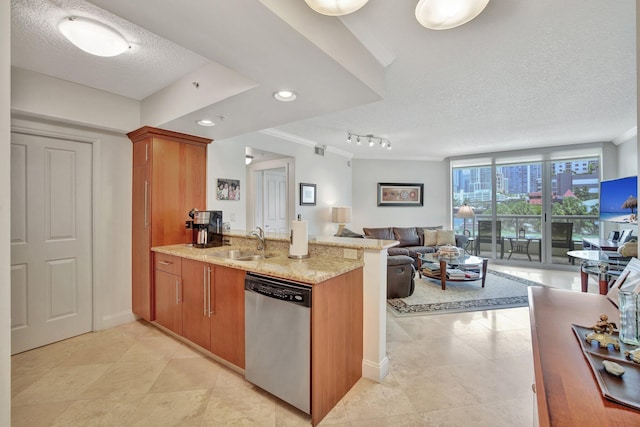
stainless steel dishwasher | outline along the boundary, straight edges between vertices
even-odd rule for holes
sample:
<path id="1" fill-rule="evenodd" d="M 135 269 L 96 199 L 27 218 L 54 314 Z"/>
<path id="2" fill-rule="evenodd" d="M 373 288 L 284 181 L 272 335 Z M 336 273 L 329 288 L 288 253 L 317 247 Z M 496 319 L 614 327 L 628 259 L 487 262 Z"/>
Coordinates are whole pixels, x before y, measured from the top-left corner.
<path id="1" fill-rule="evenodd" d="M 245 376 L 247 380 L 310 415 L 311 363 L 310 359 L 311 333 L 310 315 L 311 299 L 311 286 L 251 273 L 247 273 L 245 281 Z"/>

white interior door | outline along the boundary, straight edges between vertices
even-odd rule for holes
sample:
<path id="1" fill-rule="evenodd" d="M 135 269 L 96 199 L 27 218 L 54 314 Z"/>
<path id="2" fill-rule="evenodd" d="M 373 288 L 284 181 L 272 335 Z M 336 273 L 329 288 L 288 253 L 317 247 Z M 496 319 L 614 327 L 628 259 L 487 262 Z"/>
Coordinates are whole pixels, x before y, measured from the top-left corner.
<path id="1" fill-rule="evenodd" d="M 276 233 L 287 233 L 288 226 L 287 209 L 287 191 L 286 172 L 284 168 L 265 170 L 263 182 L 264 183 L 263 198 L 264 206 L 263 210 L 264 226 L 265 232 Z"/>
<path id="2" fill-rule="evenodd" d="M 92 331 L 92 144 L 42 136 L 12 133 L 11 152 L 11 298 L 12 354 Z"/>

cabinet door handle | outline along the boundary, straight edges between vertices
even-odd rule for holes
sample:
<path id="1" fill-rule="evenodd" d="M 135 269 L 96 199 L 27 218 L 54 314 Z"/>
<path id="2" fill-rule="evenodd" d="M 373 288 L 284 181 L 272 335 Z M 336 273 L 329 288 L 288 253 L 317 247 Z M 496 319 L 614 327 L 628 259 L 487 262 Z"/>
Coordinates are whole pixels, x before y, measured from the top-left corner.
<path id="1" fill-rule="evenodd" d="M 208 315 L 210 318 L 213 313 L 215 316 L 215 300 L 213 305 L 214 309 L 212 312 L 212 306 L 211 301 L 212 297 L 211 288 L 211 269 L 209 266 L 208 268 L 209 273 L 208 278 L 208 295 L 209 293 L 208 302 L 209 305 L 208 310 Z M 212 296 L 215 297 L 215 295 Z M 214 291 L 215 293 L 215 288 Z"/>
<path id="2" fill-rule="evenodd" d="M 148 161 L 148 150 L 149 146 L 148 143 L 145 143 L 145 161 Z"/>
<path id="3" fill-rule="evenodd" d="M 144 228 L 148 228 L 148 189 L 149 185 L 148 181 L 145 180 L 144 187 Z"/>
<path id="4" fill-rule="evenodd" d="M 174 264 L 172 262 L 164 261 L 159 261 L 158 263 L 162 265 L 170 265 Z"/>
<path id="5" fill-rule="evenodd" d="M 176 292 L 176 304 L 178 304 L 180 303 L 179 288 L 179 280 L 176 280 L 175 284 Z"/>
<path id="6" fill-rule="evenodd" d="M 207 269 L 206 265 L 203 269 L 203 316 L 207 316 L 207 298 L 208 294 L 207 287 Z"/>

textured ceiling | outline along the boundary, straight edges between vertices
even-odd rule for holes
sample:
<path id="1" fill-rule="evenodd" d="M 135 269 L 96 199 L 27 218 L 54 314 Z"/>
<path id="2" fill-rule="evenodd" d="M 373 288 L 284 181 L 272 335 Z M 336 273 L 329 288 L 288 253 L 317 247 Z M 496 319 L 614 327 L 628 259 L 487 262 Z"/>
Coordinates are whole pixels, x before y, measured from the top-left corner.
<path id="1" fill-rule="evenodd" d="M 450 156 L 541 146 L 616 140 L 636 126 L 636 79 L 635 0 L 602 1 L 598 0 L 492 0 L 482 14 L 466 25 L 447 31 L 430 31 L 417 24 L 413 12 L 416 1 L 371 1 L 354 14 L 339 18 L 317 15 L 300 0 L 135 0 L 12 0 L 12 65 L 152 103 L 164 92 L 178 95 L 184 107 L 155 116 L 165 117 L 161 123 L 145 123 L 218 139 L 254 132 L 257 139 L 265 134 L 256 131 L 268 128 L 267 134 L 318 144 L 361 158 L 439 159 Z M 74 48 L 56 30 L 57 23 L 68 14 L 90 17 L 116 27 L 132 44 L 132 50 L 116 58 L 94 58 Z M 205 75 L 203 85 L 215 79 L 209 104 L 182 85 L 193 75 L 215 64 L 229 79 Z M 345 144 L 347 131 L 380 136 L 392 141 L 393 151 Z M 298 100 L 293 103 L 276 103 L 270 93 L 283 87 L 298 91 Z M 228 119 L 213 128 L 204 129 L 194 125 L 196 119 L 223 115 Z M 225 93 L 218 88 L 226 82 L 235 89 Z"/>

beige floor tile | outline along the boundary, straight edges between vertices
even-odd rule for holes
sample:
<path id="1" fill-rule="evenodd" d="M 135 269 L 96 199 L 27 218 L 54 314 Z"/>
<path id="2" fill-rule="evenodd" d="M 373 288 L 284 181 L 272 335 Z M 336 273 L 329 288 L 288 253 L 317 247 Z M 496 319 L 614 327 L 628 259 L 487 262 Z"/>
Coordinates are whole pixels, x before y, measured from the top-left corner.
<path id="1" fill-rule="evenodd" d="M 177 353 L 185 351 L 185 345 L 170 337 L 166 336 L 155 336 L 153 337 L 144 337 L 137 339 L 135 344 L 121 357 L 120 362 L 142 362 L 152 360 L 168 360 L 174 357 Z"/>
<path id="2" fill-rule="evenodd" d="M 329 425 L 333 426 L 338 425 L 349 425 L 349 420 L 346 408 L 342 400 L 336 404 L 336 405 L 324 418 L 319 425 Z"/>
<path id="3" fill-rule="evenodd" d="M 47 427 L 51 426 L 59 415 L 64 412 L 67 407 L 73 403 L 72 401 L 67 401 L 65 402 L 41 403 L 32 405 L 18 406 L 13 406 L 11 410 L 11 423 L 12 427 Z"/>
<path id="4" fill-rule="evenodd" d="M 290 427 L 309 426 L 311 423 L 311 416 L 285 402 L 278 399 L 276 399 L 275 414 L 275 425 L 279 427 Z"/>
<path id="5" fill-rule="evenodd" d="M 347 394 L 343 399 L 343 402 L 349 418 L 349 422 L 400 415 L 408 415 L 416 413 L 415 409 L 406 395 L 392 376 L 388 376 L 381 384 L 365 378 L 360 379 L 352 389 Z"/>
<path id="6" fill-rule="evenodd" d="M 497 332 L 493 334 L 489 337 L 485 336 L 470 335 L 464 336 L 464 340 L 469 348 L 474 350 L 483 356 L 488 359 L 499 359 L 527 355 L 531 355 L 532 349 L 530 331 L 528 330 L 518 329 L 520 330 L 512 330 Z"/>
<path id="7" fill-rule="evenodd" d="M 94 381 L 85 391 L 84 398 L 101 398 L 121 396 L 134 396 L 147 393 L 169 361 L 164 360 L 150 360 L 145 362 L 121 362 L 111 365 L 102 376 Z"/>
<path id="8" fill-rule="evenodd" d="M 528 397 L 531 393 L 530 383 L 533 376 L 532 374 L 528 382 L 519 377 L 515 377 L 511 375 L 505 375 L 506 370 L 502 367 L 507 363 L 505 358 L 496 360 L 489 360 L 483 363 L 477 363 L 465 365 L 458 365 L 452 370 L 451 374 L 459 383 L 463 385 L 466 391 L 474 395 L 480 403 L 491 403 L 518 398 Z"/>
<path id="9" fill-rule="evenodd" d="M 78 400 L 69 405 L 63 413 L 52 423 L 52 427 L 66 427 L 71 426 L 94 427 L 122 426 L 130 423 L 131 417 L 134 412 L 143 398 L 143 394 L 138 396 L 128 396 L 117 398 L 82 400 Z"/>
<path id="10" fill-rule="evenodd" d="M 144 396 L 137 408 L 128 421 L 127 425 L 144 427 L 149 426 L 159 427 L 166 426 L 200 426 L 207 404 L 209 397 L 209 390 L 189 390 L 184 391 L 165 393 L 150 393 Z"/>
<path id="11" fill-rule="evenodd" d="M 226 425 L 239 426 L 275 426 L 275 409 L 276 405 L 275 398 L 256 388 L 243 386 L 237 387 L 228 387 L 212 391 L 202 422 L 202 426 L 222 426 Z"/>
<path id="12" fill-rule="evenodd" d="M 429 426 L 421 415 L 417 414 L 412 414 L 410 415 L 405 415 L 379 418 L 370 420 L 353 421 L 350 425 L 353 427 L 429 427 Z"/>
<path id="13" fill-rule="evenodd" d="M 12 405 L 17 406 L 53 402 L 67 401 L 81 398 L 94 381 L 102 376 L 108 369 L 110 365 L 102 364 L 97 365 L 86 365 L 70 367 L 61 367 L 55 368 L 50 371 L 33 384 L 26 388 L 12 399 Z"/>
<path id="14" fill-rule="evenodd" d="M 214 387 L 218 376 L 221 371 L 220 365 L 209 359 L 202 357 L 197 358 L 173 359 L 169 361 L 158 377 L 149 391 L 152 393 L 189 390 L 210 389 Z"/>
<path id="15" fill-rule="evenodd" d="M 533 418 L 532 403 L 531 399 L 522 399 L 520 400 L 510 400 L 494 404 L 490 404 L 459 407 L 426 412 L 421 414 L 427 426 L 456 427 L 512 427 L 529 426 L 533 425 Z"/>
<path id="16" fill-rule="evenodd" d="M 451 375 L 451 371 L 456 369 L 456 365 L 443 368 L 435 367 L 423 370 L 405 378 L 401 383 L 401 388 L 404 393 L 408 397 L 416 411 L 420 412 L 446 408 L 475 405 L 481 402 L 476 395 L 469 391 L 461 381 Z"/>

